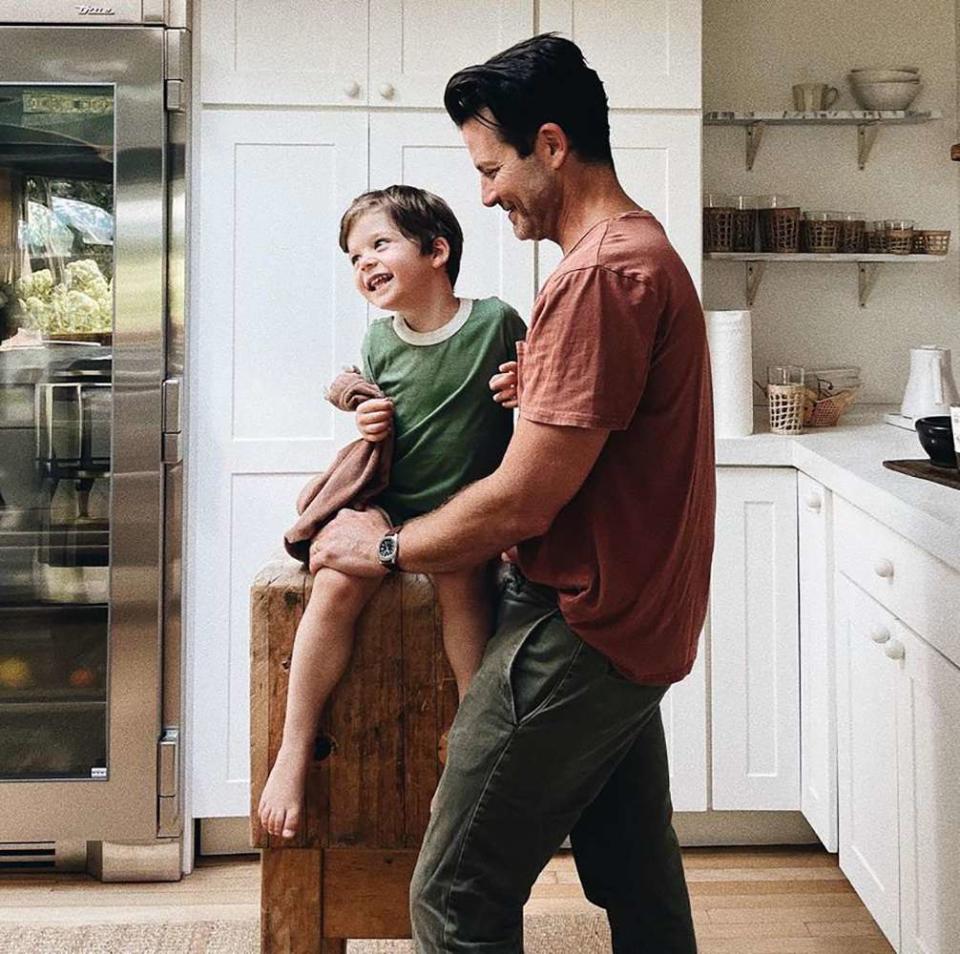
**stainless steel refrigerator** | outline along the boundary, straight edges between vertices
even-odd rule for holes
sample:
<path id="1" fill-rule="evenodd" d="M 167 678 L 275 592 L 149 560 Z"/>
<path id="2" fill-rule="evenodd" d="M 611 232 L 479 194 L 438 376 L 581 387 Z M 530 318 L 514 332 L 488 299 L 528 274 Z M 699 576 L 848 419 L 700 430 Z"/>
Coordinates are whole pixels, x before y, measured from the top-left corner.
<path id="1" fill-rule="evenodd" d="M 181 394 L 184 355 L 185 183 L 189 26 L 187 0 L 143 0 L 94 4 L 0 1 L 0 866 L 47 867 L 78 860 L 108 879 L 179 877 L 182 827 L 180 574 L 182 509 Z"/>

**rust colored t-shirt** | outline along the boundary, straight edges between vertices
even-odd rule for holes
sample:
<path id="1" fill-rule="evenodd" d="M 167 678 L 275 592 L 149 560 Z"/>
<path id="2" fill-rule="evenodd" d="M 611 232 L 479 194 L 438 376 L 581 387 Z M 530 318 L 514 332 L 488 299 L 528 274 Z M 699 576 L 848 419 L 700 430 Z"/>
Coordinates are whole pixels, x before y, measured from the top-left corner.
<path id="1" fill-rule="evenodd" d="M 692 668 L 706 611 L 714 536 L 715 482 L 711 379 L 703 313 L 692 280 L 657 220 L 649 213 L 636 210 L 599 223 L 584 235 L 548 279 L 535 302 L 527 339 L 519 359 L 519 414 L 528 421 L 611 431 L 586 481 L 543 536 L 526 541 L 518 547 L 518 564 L 529 580 L 555 588 L 563 618 L 581 638 L 607 656 L 622 675 L 640 683 L 665 684 L 680 680 Z"/>

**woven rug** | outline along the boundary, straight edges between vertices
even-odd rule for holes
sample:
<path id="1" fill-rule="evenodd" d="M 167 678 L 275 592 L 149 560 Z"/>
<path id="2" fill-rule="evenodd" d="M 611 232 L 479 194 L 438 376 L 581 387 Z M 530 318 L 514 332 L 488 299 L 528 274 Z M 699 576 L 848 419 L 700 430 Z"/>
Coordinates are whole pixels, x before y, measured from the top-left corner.
<path id="1" fill-rule="evenodd" d="M 0 927 L 0 950 L 5 954 L 259 954 L 259 925 L 253 920 L 149 924 L 104 924 L 67 928 L 58 927 L 40 928 Z M 525 926 L 525 951 L 529 954 L 609 954 L 611 949 L 606 919 L 601 913 L 579 913 L 575 915 L 545 912 L 533 918 L 527 916 Z M 347 944 L 347 954 L 414 954 L 411 941 L 355 940 Z"/>
<path id="2" fill-rule="evenodd" d="M 69 928 L 54 927 L 44 928 L 0 928 L 0 950 L 5 954 L 256 954 L 259 950 L 259 924 L 254 921 L 209 921 L 199 922 L 155 924 L 111 924 L 91 925 Z"/>

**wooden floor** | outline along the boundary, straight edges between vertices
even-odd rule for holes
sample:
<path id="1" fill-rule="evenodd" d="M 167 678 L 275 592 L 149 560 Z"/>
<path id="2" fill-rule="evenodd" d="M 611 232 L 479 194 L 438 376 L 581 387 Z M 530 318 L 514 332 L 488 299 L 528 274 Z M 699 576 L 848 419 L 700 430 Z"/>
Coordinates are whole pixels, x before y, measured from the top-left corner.
<path id="1" fill-rule="evenodd" d="M 701 954 L 889 954 L 893 951 L 838 868 L 836 858 L 818 849 L 710 849 L 688 849 L 684 855 Z M 84 875 L 29 875 L 0 877 L 0 929 L 14 925 L 68 927 L 104 923 L 174 923 L 196 921 L 254 921 L 258 915 L 259 889 L 258 861 L 251 857 L 204 860 L 192 875 L 177 884 L 103 885 Z M 594 910 L 583 897 L 571 856 L 564 854 L 553 860 L 537 882 L 526 913 L 555 915 Z"/>

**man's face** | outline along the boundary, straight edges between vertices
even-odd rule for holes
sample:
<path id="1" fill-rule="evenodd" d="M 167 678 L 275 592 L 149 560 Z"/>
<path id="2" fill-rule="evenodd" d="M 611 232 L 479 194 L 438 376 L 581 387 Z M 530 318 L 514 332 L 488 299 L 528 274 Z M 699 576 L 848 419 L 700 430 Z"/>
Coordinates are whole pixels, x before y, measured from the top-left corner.
<path id="1" fill-rule="evenodd" d="M 553 238 L 553 219 L 556 213 L 556 188 L 553 171 L 542 162 L 536 148 L 527 158 L 521 158 L 513 146 L 501 140 L 495 130 L 475 119 L 470 119 L 461 127 L 461 134 L 475 166 L 480 173 L 482 203 L 488 207 L 499 206 L 507 212 L 516 237 L 521 240 Z"/>

